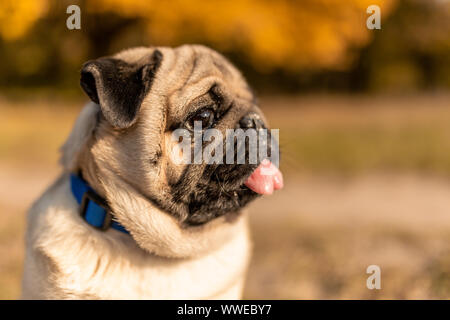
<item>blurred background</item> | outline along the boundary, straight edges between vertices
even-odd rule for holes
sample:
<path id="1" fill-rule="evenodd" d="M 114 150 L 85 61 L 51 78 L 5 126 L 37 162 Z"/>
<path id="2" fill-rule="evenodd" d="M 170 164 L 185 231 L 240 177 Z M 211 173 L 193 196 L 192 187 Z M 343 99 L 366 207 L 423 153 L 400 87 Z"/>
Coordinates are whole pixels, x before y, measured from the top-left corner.
<path id="1" fill-rule="evenodd" d="M 280 128 L 281 166 L 286 181 L 284 190 L 256 201 L 250 207 L 255 249 L 244 294 L 247 299 L 387 299 L 450 299 L 450 0 L 325 0 L 281 1 L 257 0 L 234 1 L 218 0 L 203 1 L 101 0 L 93 1 L 1 0 L 0 12 L 0 299 L 15 299 L 20 295 L 26 209 L 60 173 L 57 150 L 68 135 L 74 120 L 86 99 L 79 86 L 79 73 L 82 62 L 134 46 L 163 45 L 174 46 L 186 43 L 201 43 L 220 51 L 241 69 L 260 98 L 260 102 L 272 128 Z M 68 30 L 66 7 L 73 3 L 81 8 L 81 30 Z M 366 268 L 373 263 L 381 268 L 381 290 L 368 290 Z M 367 30 L 367 7 L 374 4 L 381 7 L 381 30 Z"/>

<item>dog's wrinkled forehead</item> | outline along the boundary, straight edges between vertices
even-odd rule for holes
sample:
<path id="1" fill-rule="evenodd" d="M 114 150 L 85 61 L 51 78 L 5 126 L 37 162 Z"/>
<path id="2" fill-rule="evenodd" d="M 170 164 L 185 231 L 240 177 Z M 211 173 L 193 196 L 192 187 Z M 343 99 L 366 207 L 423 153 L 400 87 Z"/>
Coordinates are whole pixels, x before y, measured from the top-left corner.
<path id="1" fill-rule="evenodd" d="M 196 83 L 203 79 L 208 78 L 212 81 L 215 77 L 231 84 L 235 83 L 236 87 L 247 85 L 240 73 L 227 59 L 212 49 L 199 45 L 186 45 L 175 48 L 163 47 L 152 48 L 140 47 L 122 51 L 112 57 L 118 59 L 130 64 L 144 64 L 147 57 L 157 50 L 162 53 L 162 59 L 158 74 L 164 78 L 164 83 L 168 85 L 173 89 L 176 90 L 193 83 Z"/>
<path id="2" fill-rule="evenodd" d="M 214 86 L 233 95 L 249 100 L 253 98 L 250 90 L 245 80 L 237 69 L 224 57 L 215 51 L 206 47 L 199 45 L 186 45 L 175 48 L 162 47 L 154 48 L 137 48 L 118 53 L 115 57 L 131 64 L 138 64 L 145 63 L 145 57 L 151 55 L 154 50 L 161 52 L 162 60 L 158 70 L 155 75 L 152 86 L 152 92 L 166 97 L 173 106 L 175 110 L 179 111 L 191 101 L 200 95 L 205 93 Z"/>

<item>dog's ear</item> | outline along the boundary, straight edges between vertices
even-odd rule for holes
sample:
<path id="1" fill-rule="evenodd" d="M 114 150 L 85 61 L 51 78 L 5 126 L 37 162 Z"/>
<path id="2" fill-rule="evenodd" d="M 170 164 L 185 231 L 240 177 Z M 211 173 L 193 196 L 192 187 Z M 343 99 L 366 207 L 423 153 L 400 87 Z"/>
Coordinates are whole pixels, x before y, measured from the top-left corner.
<path id="1" fill-rule="evenodd" d="M 114 127 L 120 129 L 127 128 L 134 124 L 143 99 L 150 89 L 153 79 L 162 59 L 162 55 L 160 51 L 156 50 L 150 55 L 142 59 L 139 63 L 131 64 L 119 59 L 109 58 L 101 58 L 89 61 L 84 64 L 81 71 L 81 78 L 80 83 L 82 88 L 94 103 L 99 104 L 103 115 L 108 122 Z"/>

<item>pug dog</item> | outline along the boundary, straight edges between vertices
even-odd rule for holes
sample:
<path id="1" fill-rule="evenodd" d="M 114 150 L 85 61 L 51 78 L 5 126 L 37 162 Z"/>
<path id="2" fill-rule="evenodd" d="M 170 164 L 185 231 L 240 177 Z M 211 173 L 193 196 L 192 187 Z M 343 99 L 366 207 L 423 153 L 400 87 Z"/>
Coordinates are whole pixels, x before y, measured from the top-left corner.
<path id="1" fill-rule="evenodd" d="M 61 163 L 64 171 L 54 183 L 33 205 L 28 214 L 22 295 L 24 299 L 237 299 L 241 297 L 251 247 L 246 215 L 243 208 L 260 194 L 268 194 L 282 187 L 282 174 L 268 159 L 259 159 L 257 164 L 192 164 L 176 163 L 170 155 L 176 144 L 171 137 L 174 130 L 183 128 L 192 133 L 192 124 L 197 121 L 205 128 L 214 128 L 221 131 L 231 128 L 266 128 L 266 123 L 253 94 L 240 72 L 220 54 L 204 46 L 186 45 L 177 48 L 157 47 L 140 47 L 125 50 L 114 55 L 86 62 L 81 69 L 81 86 L 91 101 L 83 108 L 62 150 Z M 271 168 L 271 174 L 260 174 L 263 166 Z"/>

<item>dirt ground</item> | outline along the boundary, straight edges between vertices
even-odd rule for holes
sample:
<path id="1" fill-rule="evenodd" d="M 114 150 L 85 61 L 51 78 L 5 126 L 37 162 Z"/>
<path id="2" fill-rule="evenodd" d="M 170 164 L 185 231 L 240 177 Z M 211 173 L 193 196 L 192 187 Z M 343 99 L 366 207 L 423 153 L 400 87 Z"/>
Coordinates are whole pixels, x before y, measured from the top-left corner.
<path id="1" fill-rule="evenodd" d="M 284 191 L 256 202 L 251 207 L 252 226 L 255 243 L 255 249 L 245 293 L 247 298 L 320 299 L 422 299 L 450 297 L 450 216 L 448 212 L 450 204 L 450 186 L 447 180 L 418 176 L 392 175 L 368 175 L 346 179 L 323 177 L 304 177 L 288 180 Z M 381 290 L 368 290 L 366 286 L 366 267 L 374 264 L 381 268 Z"/>

